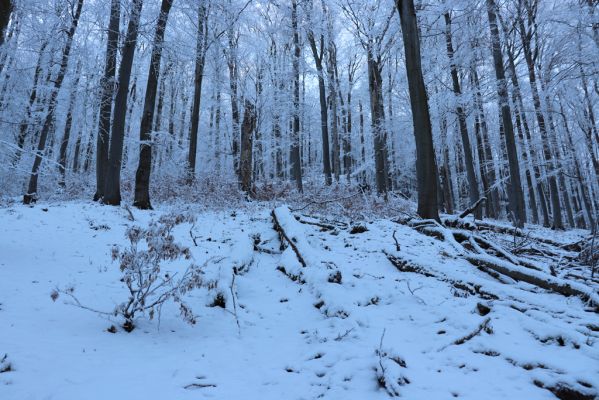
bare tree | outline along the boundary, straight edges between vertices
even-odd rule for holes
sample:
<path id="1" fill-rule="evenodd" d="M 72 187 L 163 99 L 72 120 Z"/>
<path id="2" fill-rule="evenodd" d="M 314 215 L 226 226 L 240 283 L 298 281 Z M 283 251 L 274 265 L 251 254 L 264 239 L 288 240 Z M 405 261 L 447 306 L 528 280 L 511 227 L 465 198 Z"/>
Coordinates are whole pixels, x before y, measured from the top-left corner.
<path id="1" fill-rule="evenodd" d="M 517 151 L 507 88 L 504 65 L 496 13 L 496 5 L 494 0 L 486 0 L 491 36 L 494 65 L 497 83 L 498 98 L 502 121 L 509 166 L 509 184 L 508 197 L 510 208 L 514 218 L 514 224 L 519 227 L 522 227 L 526 221 L 526 210 L 520 176 L 520 168 Z"/>
<path id="2" fill-rule="evenodd" d="M 150 176 L 152 163 L 152 139 L 151 135 L 155 112 L 157 89 L 160 76 L 162 52 L 166 27 L 173 0 L 162 0 L 160 14 L 157 22 L 150 63 L 143 112 L 140 129 L 140 152 L 138 169 L 136 173 L 134 206 L 141 209 L 152 209 L 149 193 Z"/>
<path id="3" fill-rule="evenodd" d="M 432 134 L 427 94 L 422 73 L 420 47 L 420 43 L 416 13 L 413 0 L 397 0 L 396 3 L 400 18 L 404 43 L 407 73 L 416 145 L 416 167 L 418 186 L 418 213 L 422 218 L 439 220 L 437 197 L 438 179 Z"/>
<path id="4" fill-rule="evenodd" d="M 107 47 L 105 57 L 104 75 L 101 83 L 100 110 L 98 131 L 96 147 L 96 192 L 94 196 L 94 202 L 103 198 L 106 179 L 108 160 L 108 154 L 110 138 L 110 126 L 112 114 L 113 96 L 114 96 L 116 67 L 120 24 L 120 0 L 111 0 L 110 18 L 107 36 Z"/>
<path id="5" fill-rule="evenodd" d="M 113 121 L 105 188 L 103 203 L 111 205 L 120 205 L 121 200 L 120 183 L 121 166 L 122 162 L 127 110 L 127 103 L 129 92 L 129 86 L 133 62 L 139 29 L 140 18 L 143 5 L 143 0 L 133 0 L 132 5 L 132 10 L 123 47 L 121 63 L 119 67 L 118 84 L 118 88 L 115 100 Z"/>
<path id="6" fill-rule="evenodd" d="M 28 188 L 23 198 L 24 204 L 29 204 L 37 200 L 37 191 L 39 171 L 48 136 L 53 124 L 58 100 L 58 96 L 68 69 L 68 65 L 74 38 L 82 11 L 83 5 L 83 0 L 78 0 L 76 4 L 69 10 L 71 14 L 71 24 L 66 34 L 67 39 L 62 54 L 59 70 L 50 94 L 47 113 L 39 136 L 37 151 L 29 180 Z"/>

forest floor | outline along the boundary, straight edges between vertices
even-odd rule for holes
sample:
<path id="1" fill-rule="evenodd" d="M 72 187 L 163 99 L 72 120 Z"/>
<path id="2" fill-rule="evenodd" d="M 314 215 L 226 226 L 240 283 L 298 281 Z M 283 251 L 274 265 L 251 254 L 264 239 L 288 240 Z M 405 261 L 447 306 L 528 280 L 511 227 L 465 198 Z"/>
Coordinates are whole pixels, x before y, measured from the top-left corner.
<path id="1" fill-rule="evenodd" d="M 566 282 L 586 296 L 565 296 L 479 268 L 467 260 L 465 247 L 453 240 L 438 240 L 401 221 L 375 218 L 358 223 L 295 213 L 297 220 L 287 207 L 272 208 L 260 203 L 242 210 L 195 211 L 191 206 L 164 207 L 146 212 L 79 202 L 43 203 L 30 207 L 15 204 L 0 209 L 0 400 L 50 399 L 65 400 L 96 399 L 382 399 L 397 395 L 410 399 L 595 399 L 599 389 L 599 315 L 596 311 L 599 280 L 590 278 L 591 270 L 575 265 L 576 253 L 566 245 L 580 241 L 588 231 L 557 232 L 532 226 L 522 238 L 503 233 L 484 233 L 487 241 L 511 250 L 509 267 L 526 265 L 542 278 L 548 275 L 558 283 Z M 125 230 L 132 225 L 145 226 L 167 212 L 194 213 L 196 224 L 182 224 L 174 230 L 175 241 L 191 249 L 192 261 L 205 267 L 206 275 L 218 279 L 226 307 L 211 307 L 215 289 L 190 292 L 186 300 L 199 320 L 192 326 L 180 319 L 175 306 L 166 304 L 157 318 L 139 317 L 131 334 L 120 328 L 118 318 L 106 317 L 73 305 L 69 295 L 51 299 L 54 289 L 70 290 L 84 306 L 109 312 L 128 297 L 117 264 L 110 260 L 113 245 L 126 246 Z M 188 261 L 176 261 L 167 268 L 182 269 Z M 114 323 L 118 328 L 116 334 L 106 331 Z"/>

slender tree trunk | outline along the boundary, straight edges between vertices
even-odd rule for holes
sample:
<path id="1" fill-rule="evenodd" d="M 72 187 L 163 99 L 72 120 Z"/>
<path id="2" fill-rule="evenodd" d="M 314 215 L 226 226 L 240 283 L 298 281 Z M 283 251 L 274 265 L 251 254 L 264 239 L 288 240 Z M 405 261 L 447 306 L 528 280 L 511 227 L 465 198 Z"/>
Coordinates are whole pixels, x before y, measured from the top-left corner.
<path id="1" fill-rule="evenodd" d="M 472 152 L 466 118 L 466 114 L 461 104 L 462 96 L 457 67 L 454 58 L 454 51 L 452 42 L 451 21 L 451 17 L 449 13 L 445 13 L 444 17 L 446 26 L 446 44 L 448 57 L 450 61 L 450 68 L 454 94 L 457 102 L 456 111 L 458 122 L 464 153 L 468 184 L 468 189 L 470 205 L 474 205 L 480 197 L 476 175 L 474 168 L 474 158 Z M 477 208 L 474 213 L 475 217 L 478 219 L 482 218 L 482 208 Z"/>
<path id="2" fill-rule="evenodd" d="M 41 46 L 34 74 L 33 86 L 26 109 L 25 116 L 19 126 L 19 134 L 17 140 L 17 149 L 13 161 L 13 165 L 16 166 L 19 162 L 25 145 L 25 141 L 27 136 L 32 115 L 32 108 L 37 98 L 38 92 L 39 80 L 42 70 L 42 63 L 47 45 L 49 41 L 44 41 Z"/>
<path id="3" fill-rule="evenodd" d="M 71 133 L 73 120 L 73 114 L 77 96 L 81 70 L 81 62 L 78 62 L 77 68 L 74 82 L 71 91 L 68 108 L 63 136 L 60 147 L 59 154 L 59 169 L 60 175 L 59 184 L 62 188 L 66 186 L 67 151 Z"/>
<path id="4" fill-rule="evenodd" d="M 120 185 L 120 178 L 123 155 L 123 150 L 126 122 L 127 105 L 132 67 L 138 37 L 140 17 L 143 5 L 143 0 L 133 0 L 132 11 L 128 25 L 127 32 L 124 44 L 118 78 L 118 89 L 115 100 L 113 121 L 105 186 L 103 202 L 110 205 L 120 205 L 121 200 Z"/>
<path id="5" fill-rule="evenodd" d="M 520 141 L 523 147 L 523 161 L 527 183 L 529 191 L 530 205 L 532 212 L 532 223 L 539 223 L 539 217 L 533 181 L 532 182 L 531 163 L 537 184 L 537 191 L 539 195 L 539 201 L 541 205 L 544 226 L 550 227 L 548 211 L 544 195 L 543 186 L 541 182 L 541 176 L 539 168 L 535 163 L 536 155 L 532 141 L 529 125 L 527 120 L 518 77 L 515 64 L 515 58 L 513 48 L 507 46 L 508 63 L 513 89 L 512 96 L 514 107 L 516 127 L 518 129 Z M 528 162 L 530 158 L 533 162 Z"/>
<path id="6" fill-rule="evenodd" d="M 115 79 L 120 23 L 120 0 L 111 0 L 110 20 L 108 29 L 107 48 L 105 58 L 105 64 L 104 75 L 101 82 L 100 109 L 99 122 L 96 149 L 96 192 L 94 196 L 94 202 L 103 198 L 106 182 L 106 178 L 108 162 L 108 153 L 110 138 L 110 126 L 112 114 L 112 106 L 115 87 Z"/>
<path id="7" fill-rule="evenodd" d="M 329 101 L 331 112 L 330 125 L 331 123 L 332 149 L 332 164 L 333 174 L 337 182 L 339 181 L 341 164 L 340 161 L 340 145 L 339 134 L 337 93 L 338 89 L 336 83 L 335 75 L 336 55 L 336 51 L 333 43 L 329 42 L 327 53 L 328 55 L 327 71 L 328 75 L 329 91 Z"/>
<path id="8" fill-rule="evenodd" d="M 196 46 L 196 54 L 194 80 L 194 93 L 191 120 L 191 127 L 189 145 L 187 173 L 190 184 L 195 177 L 198 136 L 200 113 L 200 108 L 202 87 L 204 72 L 207 35 L 206 29 L 207 27 L 207 13 L 205 3 L 203 0 L 199 5 L 198 12 L 198 26 Z M 217 131 L 217 135 L 221 133 Z"/>
<path id="9" fill-rule="evenodd" d="M 404 43 L 407 73 L 416 145 L 416 166 L 418 186 L 418 214 L 425 219 L 439 220 L 437 198 L 438 179 L 427 96 L 421 65 L 420 42 L 418 30 L 416 13 L 413 0 L 395 0 L 399 12 Z"/>
<path id="10" fill-rule="evenodd" d="M 227 64 L 229 72 L 230 97 L 231 105 L 232 131 L 232 147 L 233 165 L 235 173 L 238 179 L 240 179 L 240 160 L 239 156 L 240 130 L 240 121 L 239 98 L 238 88 L 239 80 L 239 62 L 237 53 L 238 47 L 238 39 L 232 22 L 230 22 L 230 26 L 227 32 L 228 42 L 229 47 L 227 57 Z"/>
<path id="11" fill-rule="evenodd" d="M 29 204 L 37 200 L 37 194 L 38 176 L 47 138 L 52 127 L 56 110 L 58 100 L 58 96 L 67 72 L 70 55 L 74 38 L 81 14 L 83 5 L 83 0 L 78 0 L 69 30 L 67 32 L 67 38 L 65 46 L 62 53 L 62 57 L 59 71 L 50 94 L 48 109 L 44 123 L 39 136 L 39 141 L 36 155 L 30 176 L 27 192 L 24 196 L 23 200 L 25 204 Z"/>
<path id="12" fill-rule="evenodd" d="M 251 196 L 254 192 L 252 179 L 253 161 L 253 137 L 256 127 L 256 118 L 255 107 L 249 100 L 245 100 L 245 109 L 241 132 L 240 170 L 241 185 L 241 189 L 249 195 Z"/>
<path id="13" fill-rule="evenodd" d="M 294 48 L 293 65 L 293 125 L 291 145 L 291 158 L 290 156 L 292 175 L 296 182 L 297 188 L 299 192 L 303 192 L 302 169 L 300 151 L 300 75 L 300 63 L 301 51 L 299 35 L 297 4 L 297 0 L 292 0 L 292 23 Z"/>
<path id="14" fill-rule="evenodd" d="M 520 34 L 523 46 L 523 50 L 528 70 L 529 81 L 531 89 L 534 107 L 543 145 L 543 154 L 547 165 L 550 196 L 553 221 L 552 228 L 559 229 L 563 229 L 563 224 L 561 214 L 561 208 L 559 198 L 559 190 L 556 177 L 554 173 L 555 169 L 553 157 L 551 152 L 545 119 L 541 107 L 541 101 L 537 85 L 531 46 L 531 39 L 532 33 L 526 30 L 522 16 L 520 14 L 519 19 Z"/>
<path id="15" fill-rule="evenodd" d="M 385 126 L 384 106 L 382 94 L 383 86 L 381 71 L 380 60 L 375 59 L 371 49 L 367 49 L 368 74 L 371 110 L 371 120 L 373 136 L 374 153 L 375 161 L 375 175 L 378 193 L 386 196 L 388 190 L 387 185 L 387 178 L 388 174 L 387 167 L 387 151 Z"/>
<path id="16" fill-rule="evenodd" d="M 152 160 L 152 138 L 151 134 L 154 117 L 158 84 L 160 77 L 161 61 L 165 31 L 169 15 L 173 0 L 162 0 L 160 14 L 157 22 L 151 57 L 145 96 L 143 112 L 140 128 L 140 152 L 138 169 L 136 173 L 134 206 L 140 209 L 152 209 L 149 193 L 149 189 Z"/>
<path id="17" fill-rule="evenodd" d="M 322 144 L 323 166 L 323 170 L 325 177 L 325 183 L 330 186 L 332 182 L 329 142 L 328 125 L 328 109 L 327 105 L 323 66 L 322 64 L 324 52 L 324 38 L 322 34 L 320 37 L 320 54 L 318 51 L 313 33 L 309 30 L 307 37 L 312 52 L 316 67 L 318 76 L 320 111 L 321 124 Z"/>
<path id="18" fill-rule="evenodd" d="M 520 177 L 520 170 L 513 126 L 511 116 L 511 111 L 509 101 L 502 53 L 496 14 L 496 6 L 494 0 L 486 0 L 491 36 L 493 57 L 497 83 L 497 88 L 499 104 L 504 132 L 505 143 L 508 157 L 509 167 L 509 193 L 508 198 L 510 206 L 510 210 L 514 215 L 514 224 L 519 227 L 522 227 L 526 221 L 526 213 L 522 188 Z"/>

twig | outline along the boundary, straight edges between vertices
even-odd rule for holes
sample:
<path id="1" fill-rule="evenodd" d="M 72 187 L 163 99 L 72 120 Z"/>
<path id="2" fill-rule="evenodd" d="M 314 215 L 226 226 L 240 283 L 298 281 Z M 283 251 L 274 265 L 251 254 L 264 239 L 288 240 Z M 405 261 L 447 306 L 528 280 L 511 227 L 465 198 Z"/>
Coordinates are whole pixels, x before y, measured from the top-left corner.
<path id="1" fill-rule="evenodd" d="M 457 345 L 461 345 L 465 343 L 473 338 L 479 334 L 484 330 L 487 331 L 489 330 L 488 325 L 490 321 L 490 318 L 486 318 L 476 329 L 467 335 L 452 342 L 452 344 Z"/>
<path id="2" fill-rule="evenodd" d="M 233 272 L 232 283 L 231 281 L 230 290 L 231 294 L 233 303 L 234 313 L 235 318 L 238 329 L 238 332 L 240 336 L 241 334 L 241 329 L 238 316 L 236 300 L 236 297 L 234 289 L 236 273 L 236 271 L 234 268 Z"/>
<path id="3" fill-rule="evenodd" d="M 345 200 L 355 197 L 361 193 L 355 193 L 349 196 L 332 199 L 320 201 L 312 201 L 308 203 L 302 207 L 297 209 L 291 209 L 292 213 L 293 212 L 301 211 L 311 206 L 312 205 L 320 205 L 327 204 L 333 202 Z"/>
<path id="4" fill-rule="evenodd" d="M 129 206 L 128 205 L 124 205 L 123 208 L 127 211 L 129 215 L 128 219 L 133 222 L 134 220 L 135 222 L 135 218 Z"/>
<path id="5" fill-rule="evenodd" d="M 396 235 L 396 231 L 394 231 L 392 235 L 393 238 L 395 242 L 396 250 L 397 252 L 401 251 L 401 248 L 399 243 L 395 235 Z"/>

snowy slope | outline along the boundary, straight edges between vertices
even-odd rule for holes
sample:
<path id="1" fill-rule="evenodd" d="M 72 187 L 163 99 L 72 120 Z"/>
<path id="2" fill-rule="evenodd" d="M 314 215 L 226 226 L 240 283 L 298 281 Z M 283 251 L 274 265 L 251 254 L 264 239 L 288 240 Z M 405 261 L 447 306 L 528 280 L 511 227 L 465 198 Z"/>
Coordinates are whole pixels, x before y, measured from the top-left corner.
<path id="1" fill-rule="evenodd" d="M 363 224 L 368 231 L 352 234 L 341 226 L 329 231 L 298 222 L 285 207 L 274 210 L 304 258 L 303 267 L 291 245 L 282 251 L 269 207 L 237 212 L 199 212 L 194 227 L 187 224 L 175 229 L 176 241 L 190 247 L 195 264 L 206 264 L 206 276 L 218 280 L 226 301 L 226 308 L 208 307 L 214 292 L 194 291 L 187 300 L 199 318 L 195 327 L 182 322 L 176 309 L 164 307 L 160 320 L 139 319 L 134 332 L 107 333 L 106 328 L 116 322 L 69 304 L 69 297 L 61 296 L 54 303 L 49 296 L 55 288 L 73 287 L 82 304 L 109 312 L 127 296 L 116 265 L 110 259 L 112 245 L 125 245 L 124 230 L 131 225 L 145 225 L 168 210 L 149 212 L 132 211 L 136 221 L 130 221 L 126 210 L 90 204 L 70 203 L 12 207 L 0 209 L 0 360 L 6 355 L 0 370 L 0 399 L 249 399 L 384 399 L 396 393 L 407 399 L 552 399 L 556 396 L 544 387 L 568 386 L 593 398 L 599 387 L 599 317 L 578 298 L 547 293 L 524 283 L 503 284 L 469 264 L 452 245 L 421 234 L 411 228 L 385 219 Z M 500 298 L 489 300 L 457 291 L 451 284 L 432 277 L 398 271 L 385 254 L 398 254 L 393 235 L 394 231 L 402 256 L 435 272 L 436 277 L 473 282 Z M 234 267 L 245 271 L 235 278 L 233 295 L 230 290 Z M 174 269 L 185 267 L 185 260 L 169 266 Z"/>

